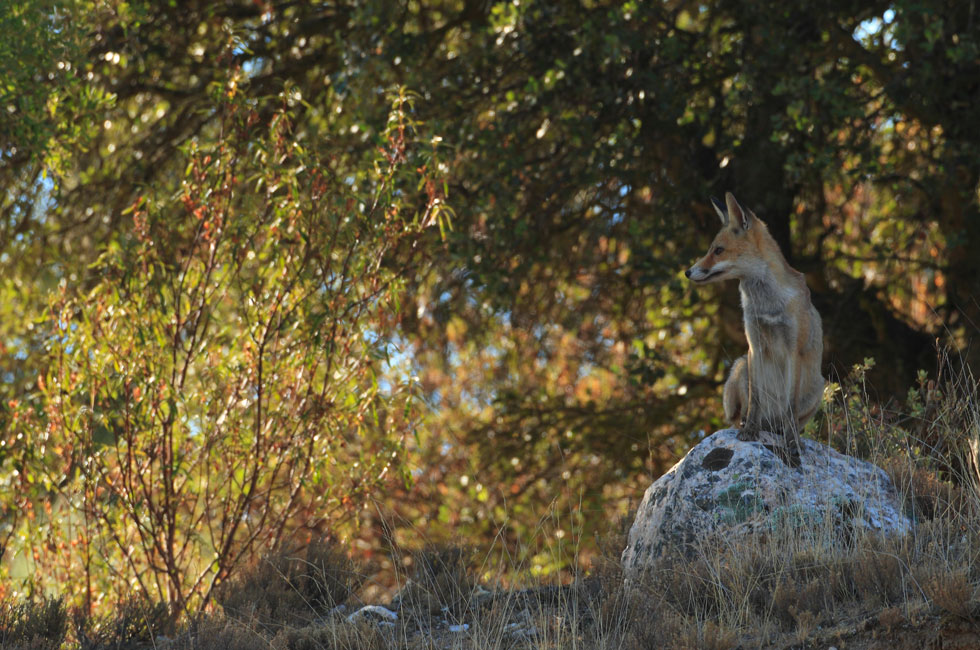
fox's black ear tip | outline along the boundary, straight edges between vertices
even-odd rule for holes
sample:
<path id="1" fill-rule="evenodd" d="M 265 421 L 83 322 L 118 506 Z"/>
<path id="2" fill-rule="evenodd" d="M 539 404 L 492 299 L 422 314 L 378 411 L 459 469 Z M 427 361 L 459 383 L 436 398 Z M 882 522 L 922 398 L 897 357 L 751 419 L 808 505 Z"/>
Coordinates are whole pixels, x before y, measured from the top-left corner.
<path id="1" fill-rule="evenodd" d="M 716 197 L 712 195 L 712 196 L 709 197 L 712 204 L 719 208 L 724 210 L 726 206 L 725 205 L 721 200 Z"/>

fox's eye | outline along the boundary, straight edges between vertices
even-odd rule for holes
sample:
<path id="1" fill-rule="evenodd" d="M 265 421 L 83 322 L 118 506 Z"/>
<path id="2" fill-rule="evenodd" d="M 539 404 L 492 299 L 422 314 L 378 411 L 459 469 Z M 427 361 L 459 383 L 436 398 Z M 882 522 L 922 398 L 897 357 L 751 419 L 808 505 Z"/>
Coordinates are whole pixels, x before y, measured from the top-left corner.
<path id="1" fill-rule="evenodd" d="M 720 255 L 723 253 L 725 249 L 720 246 L 715 248 L 714 253 L 716 255 Z"/>

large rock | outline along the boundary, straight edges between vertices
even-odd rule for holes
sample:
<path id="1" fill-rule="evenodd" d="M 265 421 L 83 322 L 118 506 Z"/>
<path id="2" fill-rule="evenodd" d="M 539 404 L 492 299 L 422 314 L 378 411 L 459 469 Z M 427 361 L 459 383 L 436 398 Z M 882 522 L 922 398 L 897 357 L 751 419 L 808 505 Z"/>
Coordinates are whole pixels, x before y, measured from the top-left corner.
<path id="1" fill-rule="evenodd" d="M 740 535 L 770 534 L 775 531 L 796 530 L 824 525 L 845 540 L 860 530 L 877 531 L 884 535 L 903 534 L 911 530 L 911 523 L 904 513 L 899 495 L 885 472 L 873 464 L 843 455 L 815 441 L 805 439 L 801 468 L 789 467 L 773 453 L 772 439 L 755 442 L 741 442 L 736 437 L 737 429 L 725 429 L 705 438 L 671 469 L 648 488 L 637 512 L 622 559 L 627 573 L 652 567 L 668 552 L 690 553 L 700 543 L 722 536 L 730 540 Z"/>

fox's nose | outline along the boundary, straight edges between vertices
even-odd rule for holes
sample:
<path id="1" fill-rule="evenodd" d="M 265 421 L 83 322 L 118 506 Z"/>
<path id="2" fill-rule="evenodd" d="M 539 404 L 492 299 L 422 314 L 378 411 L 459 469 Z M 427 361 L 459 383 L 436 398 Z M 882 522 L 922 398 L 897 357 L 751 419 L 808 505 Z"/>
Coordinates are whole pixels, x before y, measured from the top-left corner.
<path id="1" fill-rule="evenodd" d="M 687 278 L 690 278 L 691 276 L 691 269 L 687 269 L 684 273 Z"/>

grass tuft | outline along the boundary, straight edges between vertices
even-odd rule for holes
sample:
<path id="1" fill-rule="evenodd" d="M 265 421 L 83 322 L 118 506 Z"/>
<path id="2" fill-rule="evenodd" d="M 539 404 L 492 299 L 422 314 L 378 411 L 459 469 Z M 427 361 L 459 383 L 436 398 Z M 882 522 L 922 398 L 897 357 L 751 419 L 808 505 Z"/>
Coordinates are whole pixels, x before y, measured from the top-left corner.
<path id="1" fill-rule="evenodd" d="M 158 636 L 173 632 L 172 617 L 165 603 L 151 603 L 137 597 L 119 604 L 111 615 L 97 617 L 90 617 L 78 611 L 73 612 L 73 631 L 80 650 L 101 650 L 109 648 L 116 650 L 126 650 L 152 646 Z"/>
<path id="2" fill-rule="evenodd" d="M 456 547 L 431 547 L 413 555 L 413 571 L 408 582 L 399 593 L 395 605 L 406 615 L 420 621 L 428 622 L 433 616 L 444 615 L 455 623 L 464 621 L 474 605 L 472 598 L 473 589 L 476 583 L 470 572 L 470 555 L 466 550 Z"/>
<path id="3" fill-rule="evenodd" d="M 56 650 L 61 647 L 68 630 L 68 616 L 63 602 L 59 599 L 46 599 L 37 601 L 29 600 L 16 604 L 9 602 L 0 603 L 0 648 L 15 650 Z"/>
<path id="4" fill-rule="evenodd" d="M 348 602 L 364 580 L 363 572 L 340 550 L 326 542 L 315 542 L 301 552 L 287 550 L 266 556 L 226 583 L 219 589 L 217 599 L 227 616 L 274 633 L 285 626 L 302 626 L 326 615 L 336 607 Z"/>

